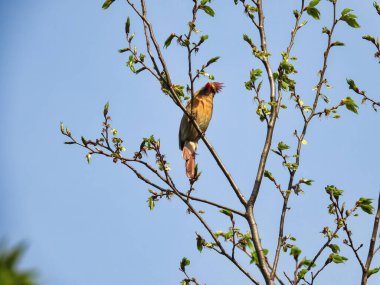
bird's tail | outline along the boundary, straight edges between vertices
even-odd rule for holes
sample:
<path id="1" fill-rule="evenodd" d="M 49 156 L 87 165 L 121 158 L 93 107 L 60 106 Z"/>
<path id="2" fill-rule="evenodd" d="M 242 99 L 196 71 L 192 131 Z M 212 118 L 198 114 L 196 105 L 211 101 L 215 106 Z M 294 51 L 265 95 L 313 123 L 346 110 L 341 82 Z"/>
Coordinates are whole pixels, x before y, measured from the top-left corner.
<path id="1" fill-rule="evenodd" d="M 197 146 L 197 144 L 192 142 L 186 142 L 183 148 L 182 153 L 183 159 L 185 160 L 186 176 L 190 179 L 194 179 L 195 177 L 195 153 Z"/>

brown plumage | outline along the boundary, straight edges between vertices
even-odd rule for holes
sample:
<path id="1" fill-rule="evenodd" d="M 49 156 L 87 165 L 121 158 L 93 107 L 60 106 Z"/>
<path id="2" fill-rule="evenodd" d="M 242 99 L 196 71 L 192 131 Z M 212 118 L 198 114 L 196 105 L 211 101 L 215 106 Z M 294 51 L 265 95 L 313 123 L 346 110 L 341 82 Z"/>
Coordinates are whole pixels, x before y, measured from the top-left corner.
<path id="1" fill-rule="evenodd" d="M 214 95 L 220 91 L 223 87 L 222 83 L 216 82 L 210 82 L 194 94 L 193 99 L 187 103 L 186 110 L 193 115 L 202 132 L 205 133 L 212 117 Z M 191 179 L 195 179 L 195 154 L 200 136 L 195 128 L 190 121 L 188 117 L 184 114 L 182 118 L 179 130 L 179 147 L 182 151 L 182 156 L 185 161 L 186 173 L 187 177 Z"/>

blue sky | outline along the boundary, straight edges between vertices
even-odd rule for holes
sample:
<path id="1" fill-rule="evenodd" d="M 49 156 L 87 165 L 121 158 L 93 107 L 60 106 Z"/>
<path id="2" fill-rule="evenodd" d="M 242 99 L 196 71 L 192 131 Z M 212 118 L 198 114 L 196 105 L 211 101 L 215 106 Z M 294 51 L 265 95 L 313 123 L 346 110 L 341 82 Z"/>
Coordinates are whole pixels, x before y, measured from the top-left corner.
<path id="1" fill-rule="evenodd" d="M 59 131 L 59 122 L 63 121 L 76 136 L 96 137 L 100 130 L 103 103 L 109 101 L 113 124 L 123 138 L 129 154 L 137 150 L 142 138 L 153 134 L 161 139 L 162 148 L 172 166 L 172 174 L 180 188 L 186 189 L 187 183 L 177 140 L 181 112 L 161 92 L 158 84 L 145 72 L 135 77 L 125 65 L 128 56 L 117 53 L 118 49 L 126 46 L 123 30 L 126 17 L 131 16 L 131 29 L 136 32 L 136 46 L 143 48 L 142 25 L 123 1 L 117 1 L 107 12 L 101 9 L 102 1 L 37 1 L 0 1 L 1 64 L 0 69 L 1 138 L 0 207 L 0 236 L 12 243 L 23 240 L 30 244 L 23 266 L 38 268 L 42 285 L 169 284 L 178 284 L 183 277 L 177 267 L 183 255 L 191 259 L 190 274 L 195 275 L 202 284 L 247 284 L 247 280 L 222 258 L 211 252 L 198 253 L 195 244 L 195 232 L 205 232 L 179 201 L 161 201 L 151 213 L 146 204 L 147 188 L 123 167 L 99 157 L 93 157 L 91 165 L 87 165 L 84 151 L 76 147 L 62 145 L 64 140 Z M 361 196 L 376 198 L 380 188 L 379 117 L 368 105 L 360 105 L 359 116 L 345 110 L 341 112 L 342 120 L 324 119 L 314 121 L 308 134 L 298 178 L 305 177 L 317 181 L 301 196 L 291 198 L 291 209 L 285 231 L 297 237 L 297 244 L 309 258 L 324 240 L 319 233 L 324 225 L 331 224 L 331 218 L 326 212 L 328 200 L 324 192 L 325 185 L 332 184 L 346 190 L 345 199 L 349 205 Z M 250 54 L 249 48 L 242 41 L 242 34 L 247 33 L 257 42 L 257 35 L 242 12 L 232 1 L 212 1 L 217 16 L 211 18 L 203 14 L 199 20 L 199 29 L 211 36 L 195 59 L 195 65 L 200 65 L 213 56 L 221 56 L 220 61 L 208 70 L 227 87 L 215 99 L 214 115 L 207 134 L 245 195 L 249 195 L 264 140 L 264 126 L 257 118 L 251 94 L 243 88 L 250 69 L 261 67 Z M 380 66 L 373 56 L 374 48 L 360 37 L 366 34 L 379 35 L 379 19 L 372 6 L 372 1 L 339 1 L 338 8 L 353 8 L 362 27 L 354 30 L 344 24 L 338 25 L 336 39 L 345 42 L 346 46 L 332 50 L 327 76 L 333 88 L 326 92 L 334 103 L 347 96 L 356 96 L 346 87 L 345 78 L 352 78 L 370 95 L 379 98 L 378 85 Z M 320 3 L 322 15 L 321 21 L 311 20 L 299 34 L 292 54 L 300 58 L 296 65 L 299 90 L 307 103 L 311 100 L 326 41 L 320 27 L 331 23 L 328 0 Z M 281 52 L 286 46 L 293 21 L 292 11 L 301 1 L 276 1 L 265 2 L 268 43 L 273 68 L 279 63 Z M 185 32 L 190 13 L 192 0 L 165 0 L 158 5 L 153 1 L 148 1 L 148 11 L 161 44 L 171 32 Z M 238 202 L 204 145 L 200 144 L 197 157 L 203 176 L 196 187 L 198 196 L 212 198 L 238 208 Z M 264 182 L 255 209 L 264 245 L 272 255 L 277 233 L 281 197 L 269 183 Z M 342 245 L 343 254 L 351 259 L 346 266 L 333 265 L 320 276 L 319 284 L 358 284 L 360 270 L 348 249 Z M 282 140 L 294 146 L 293 130 L 300 126 L 299 115 L 289 102 L 287 110 L 281 114 L 273 142 Z M 186 84 L 186 53 L 173 43 L 164 53 L 174 82 Z M 363 214 L 350 223 L 354 230 L 354 239 L 359 244 L 368 242 L 373 218 Z M 215 231 L 227 227 L 226 220 L 213 209 L 201 206 Z M 285 184 L 286 171 L 276 157 L 271 156 L 267 168 Z M 291 264 L 292 260 L 285 255 L 281 259 L 284 264 Z M 369 284 L 376 284 L 380 280 L 378 276 L 370 279 Z M 378 255 L 373 264 L 379 266 L 380 261 Z M 206 82 L 203 78 L 196 87 L 200 87 Z M 250 270 L 257 276 L 256 268 Z M 248 260 L 241 263 L 249 266 Z"/>

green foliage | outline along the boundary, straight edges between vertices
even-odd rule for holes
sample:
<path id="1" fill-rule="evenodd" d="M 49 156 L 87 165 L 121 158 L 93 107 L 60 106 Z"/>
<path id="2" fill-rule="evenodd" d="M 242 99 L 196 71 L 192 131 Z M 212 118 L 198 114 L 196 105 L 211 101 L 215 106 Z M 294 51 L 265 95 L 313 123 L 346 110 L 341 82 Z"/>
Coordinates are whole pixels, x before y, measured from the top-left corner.
<path id="1" fill-rule="evenodd" d="M 354 112 L 356 114 L 358 114 L 358 106 L 355 102 L 351 97 L 346 97 L 346 98 L 342 100 L 342 102 L 346 107 L 349 111 Z"/>
<path id="2" fill-rule="evenodd" d="M 338 41 L 336 41 L 332 43 L 331 46 L 345 46 L 345 43 Z"/>
<path id="3" fill-rule="evenodd" d="M 262 73 L 262 70 L 260 69 L 252 69 L 250 72 L 250 78 L 252 82 L 255 82 L 260 76 L 261 78 Z"/>
<path id="4" fill-rule="evenodd" d="M 349 259 L 343 256 L 341 256 L 337 254 L 331 253 L 333 254 L 330 254 L 327 260 L 328 262 L 332 262 L 338 264 L 343 263 Z"/>
<path id="5" fill-rule="evenodd" d="M 316 264 L 311 262 L 313 261 L 305 258 L 303 258 L 300 263 L 299 265 L 300 267 L 303 266 L 308 268 L 309 267 L 315 267 L 316 265 Z"/>
<path id="6" fill-rule="evenodd" d="M 306 274 L 309 270 L 305 268 L 301 269 L 297 274 L 297 275 L 299 279 L 303 279 Z"/>
<path id="7" fill-rule="evenodd" d="M 368 272 L 368 278 L 372 275 L 378 273 L 380 271 L 380 267 L 376 267 L 378 268 L 370 269 Z"/>
<path id="8" fill-rule="evenodd" d="M 130 32 L 130 19 L 128 16 L 125 24 L 125 32 L 127 36 Z"/>
<path id="9" fill-rule="evenodd" d="M 290 146 L 289 146 L 282 141 L 279 142 L 277 147 L 279 151 L 281 151 L 286 150 L 290 148 Z"/>
<path id="10" fill-rule="evenodd" d="M 358 87 L 356 85 L 354 81 L 355 80 L 350 79 L 346 79 L 348 86 L 349 84 L 349 89 L 350 89 L 356 92 L 357 93 L 361 92 L 360 91 Z"/>
<path id="11" fill-rule="evenodd" d="M 344 191 L 337 188 L 333 185 L 329 185 L 325 187 L 325 189 L 326 193 L 327 193 L 337 199 L 342 195 Z"/>
<path id="12" fill-rule="evenodd" d="M 310 7 L 314 7 L 319 4 L 320 0 L 312 0 L 309 4 L 308 6 Z"/>
<path id="13" fill-rule="evenodd" d="M 86 156 L 86 157 L 88 164 L 90 164 L 91 158 L 91 153 L 88 153 Z"/>
<path id="14" fill-rule="evenodd" d="M 307 11 L 307 15 L 308 14 L 314 18 L 314 19 L 319 20 L 320 18 L 320 12 L 317 8 L 313 7 L 308 7 L 306 11 Z"/>
<path id="15" fill-rule="evenodd" d="M 291 255 L 297 260 L 299 256 L 302 252 L 303 251 L 299 248 L 295 246 L 294 245 L 291 249 L 290 254 Z"/>
<path id="16" fill-rule="evenodd" d="M 251 38 L 246 34 L 243 34 L 243 40 L 248 43 L 252 48 L 254 45 Z"/>
<path id="17" fill-rule="evenodd" d="M 165 40 L 164 44 L 164 48 L 165 48 L 169 47 L 173 39 L 176 35 L 173 33 L 172 32 L 166 40 Z"/>
<path id="18" fill-rule="evenodd" d="M 184 88 L 186 88 L 182 85 L 174 84 L 171 86 L 177 97 L 182 100 L 183 99 L 185 98 Z M 171 94 L 171 93 L 169 89 L 162 80 L 161 82 L 162 86 L 161 91 L 162 89 L 163 93 L 170 96 Z"/>
<path id="19" fill-rule="evenodd" d="M 209 6 L 205 5 L 201 5 L 200 7 L 199 5 L 199 9 L 203 10 L 204 12 L 212 17 L 216 16 L 215 15 L 215 13 L 213 9 Z"/>
<path id="20" fill-rule="evenodd" d="M 148 200 L 148 206 L 151 211 L 153 210 L 155 206 L 155 202 L 153 198 L 154 197 L 149 197 Z"/>
<path id="21" fill-rule="evenodd" d="M 233 215 L 231 211 L 226 209 L 221 209 L 219 212 L 224 214 L 225 215 L 229 216 L 231 219 L 233 216 Z"/>
<path id="22" fill-rule="evenodd" d="M 259 265 L 259 261 L 258 256 L 256 251 L 252 251 L 251 254 L 251 259 L 250 264 L 256 263 L 254 264 Z M 269 252 L 268 249 L 263 249 L 263 253 L 265 257 L 268 253 Z"/>
<path id="23" fill-rule="evenodd" d="M 373 5 L 379 15 L 380 15 L 380 6 L 376 1 L 372 3 L 374 4 Z"/>
<path id="24" fill-rule="evenodd" d="M 250 72 L 250 80 L 246 82 L 245 81 L 245 86 L 247 90 L 251 90 L 255 88 L 255 83 L 262 74 L 262 70 L 260 69 L 252 69 Z"/>
<path id="25" fill-rule="evenodd" d="M 206 64 L 206 66 L 208 66 L 216 62 L 220 59 L 220 56 L 215 56 L 217 57 L 214 57 L 209 60 L 208 61 Z"/>
<path id="26" fill-rule="evenodd" d="M 272 174 L 272 173 L 267 170 L 265 170 L 264 173 L 264 177 L 268 178 L 269 180 L 274 181 L 275 180 Z"/>
<path id="27" fill-rule="evenodd" d="M 373 43 L 374 44 L 376 44 L 376 41 L 374 37 L 370 35 L 366 35 L 362 37 L 364 39 Z"/>
<path id="28" fill-rule="evenodd" d="M 197 235 L 197 240 L 196 238 L 197 242 L 197 248 L 199 252 L 202 252 L 203 248 L 203 244 L 205 243 L 204 239 L 199 235 Z"/>
<path id="29" fill-rule="evenodd" d="M 340 252 L 340 247 L 338 245 L 334 244 L 330 244 L 329 246 L 332 251 L 332 252 L 336 254 Z"/>
<path id="30" fill-rule="evenodd" d="M 361 208 L 361 210 L 367 213 L 368 214 L 373 214 L 374 210 L 374 208 L 372 204 L 373 199 L 365 198 L 361 197 L 356 203 L 357 206 Z"/>
<path id="31" fill-rule="evenodd" d="M 189 260 L 185 257 L 183 257 L 180 263 L 180 267 L 182 271 L 186 271 L 186 266 L 190 265 L 190 260 Z"/>
<path id="32" fill-rule="evenodd" d="M 320 18 L 320 11 L 316 8 L 315 7 L 319 4 L 320 0 L 314 0 L 310 1 L 307 7 L 305 7 L 307 14 L 313 17 L 314 19 L 319 20 Z"/>
<path id="33" fill-rule="evenodd" d="M 0 285 L 37 285 L 36 276 L 35 272 L 30 270 L 23 271 L 17 268 L 25 251 L 25 244 L 19 244 L 12 248 L 8 249 L 4 248 L 4 244 L 0 246 Z"/>
<path id="34" fill-rule="evenodd" d="M 108 9 L 110 5 L 114 2 L 116 1 L 114 0 L 107 0 L 103 3 L 102 8 L 103 9 L 105 10 Z"/>
<path id="35" fill-rule="evenodd" d="M 314 181 L 315 180 L 309 179 L 301 178 L 303 179 L 300 179 L 299 183 L 301 184 L 305 184 L 309 186 L 311 186 Z"/>
<path id="36" fill-rule="evenodd" d="M 349 26 L 355 28 L 359 28 L 360 26 L 357 21 L 357 16 L 349 12 L 353 11 L 353 10 L 346 8 L 341 12 L 341 16 L 339 20 L 346 22 Z"/>

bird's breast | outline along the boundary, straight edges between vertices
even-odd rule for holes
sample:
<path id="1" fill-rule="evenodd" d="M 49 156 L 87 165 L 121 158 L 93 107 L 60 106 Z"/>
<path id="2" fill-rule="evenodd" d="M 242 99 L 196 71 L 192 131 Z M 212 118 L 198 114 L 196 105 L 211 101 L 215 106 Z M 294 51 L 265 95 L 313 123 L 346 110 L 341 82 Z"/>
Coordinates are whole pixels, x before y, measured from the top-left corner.
<path id="1" fill-rule="evenodd" d="M 196 119 L 199 126 L 202 130 L 204 132 L 205 132 L 208 126 L 212 116 L 213 108 L 213 100 L 212 96 L 201 96 L 204 98 L 200 98 L 199 110 L 197 110 Z"/>

